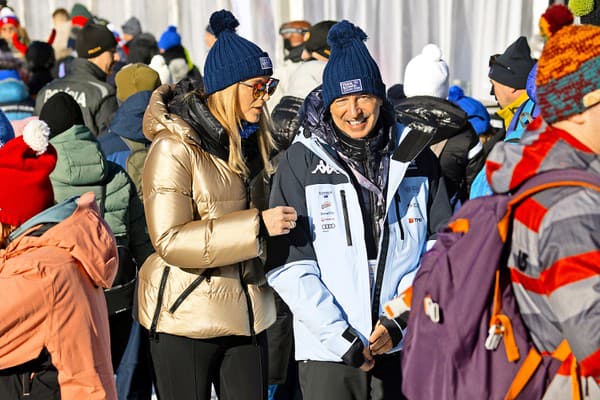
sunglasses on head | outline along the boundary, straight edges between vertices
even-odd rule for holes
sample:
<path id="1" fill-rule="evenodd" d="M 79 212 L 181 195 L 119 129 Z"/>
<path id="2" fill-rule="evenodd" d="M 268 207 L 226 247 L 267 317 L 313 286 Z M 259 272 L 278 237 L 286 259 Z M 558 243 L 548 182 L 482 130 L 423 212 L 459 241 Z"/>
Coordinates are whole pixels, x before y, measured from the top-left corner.
<path id="1" fill-rule="evenodd" d="M 266 82 L 257 82 L 253 84 L 248 83 L 241 81 L 239 83 L 245 86 L 253 88 L 252 95 L 255 100 L 262 98 L 266 93 L 270 96 L 272 96 L 278 86 L 279 80 L 275 78 L 271 78 Z"/>

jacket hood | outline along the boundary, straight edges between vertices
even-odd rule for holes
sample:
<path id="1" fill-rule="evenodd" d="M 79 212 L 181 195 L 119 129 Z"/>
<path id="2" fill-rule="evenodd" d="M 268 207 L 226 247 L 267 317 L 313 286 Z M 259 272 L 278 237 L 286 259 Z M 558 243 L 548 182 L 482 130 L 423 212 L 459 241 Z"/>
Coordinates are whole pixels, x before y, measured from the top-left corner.
<path id="1" fill-rule="evenodd" d="M 528 95 L 529 98 L 535 103 L 537 103 L 537 88 L 535 82 L 536 80 L 538 63 L 536 62 L 530 72 L 529 72 L 527 81 L 526 86 L 526 91 Z"/>
<path id="2" fill-rule="evenodd" d="M 318 131 L 322 133 L 318 136 L 322 136 L 326 133 L 324 131 L 326 128 L 323 123 L 325 116 L 325 112 L 322 94 L 322 86 L 319 86 L 310 93 L 309 93 L 299 111 L 298 117 L 299 119 L 299 126 L 304 127 L 304 133 L 307 137 L 310 132 L 314 132 Z"/>
<path id="3" fill-rule="evenodd" d="M 166 131 L 170 134 L 178 135 L 184 140 L 199 146 L 208 151 L 216 153 L 210 149 L 213 145 L 217 148 L 224 146 L 228 146 L 228 134 L 216 119 L 211 115 L 209 109 L 202 104 L 197 104 L 194 110 L 195 127 L 198 127 L 197 131 L 186 122 L 184 118 L 170 111 L 172 105 L 178 89 L 177 85 L 163 85 L 154 91 L 150 99 L 150 102 L 143 119 L 143 132 L 147 139 L 153 141 L 156 136 Z M 224 149 L 218 149 L 221 154 Z"/>
<path id="4" fill-rule="evenodd" d="M 600 157 L 568 133 L 562 130 L 546 125 L 540 117 L 529 124 L 519 143 L 498 142 L 486 161 L 486 175 L 494 192 L 499 193 L 507 193 L 515 190 L 526 180 L 537 174 L 554 169 L 574 168 L 592 171 L 600 175 Z"/>
<path id="5" fill-rule="evenodd" d="M 413 97 L 402 99 L 394 106 L 394 110 L 397 120 L 405 126 L 411 127 L 413 131 L 426 133 L 428 136 L 433 135 L 429 144 L 435 144 L 458 134 L 471 127 L 468 121 L 468 115 L 458 106 L 447 100 L 441 98 L 430 96 L 413 96 Z"/>
<path id="6" fill-rule="evenodd" d="M 110 125 L 109 130 L 119 136 L 127 138 L 137 142 L 150 143 L 143 133 L 142 127 L 143 117 L 151 97 L 152 91 L 143 91 L 135 94 L 126 99 L 121 105 L 115 113 Z"/>
<path id="7" fill-rule="evenodd" d="M 118 263 L 117 250 L 114 236 L 105 221 L 100 217 L 94 194 L 90 192 L 78 198 L 74 197 L 46 210 L 27 221 L 9 237 L 10 241 L 3 254 L 0 251 L 0 256 L 7 258 L 16 257 L 30 250 L 48 246 L 54 246 L 64 249 L 80 262 L 86 273 L 97 286 L 105 288 L 111 287 L 117 271 Z M 35 235 L 37 227 L 50 224 L 50 228 L 40 235 Z"/>
<path id="8" fill-rule="evenodd" d="M 83 125 L 75 125 L 66 131 L 50 139 L 50 143 L 56 148 L 58 154 L 58 158 L 56 166 L 50 176 L 53 181 L 57 181 L 70 186 L 96 185 L 105 181 L 108 175 L 108 167 L 106 159 L 100 148 L 98 141 L 87 127 Z"/>

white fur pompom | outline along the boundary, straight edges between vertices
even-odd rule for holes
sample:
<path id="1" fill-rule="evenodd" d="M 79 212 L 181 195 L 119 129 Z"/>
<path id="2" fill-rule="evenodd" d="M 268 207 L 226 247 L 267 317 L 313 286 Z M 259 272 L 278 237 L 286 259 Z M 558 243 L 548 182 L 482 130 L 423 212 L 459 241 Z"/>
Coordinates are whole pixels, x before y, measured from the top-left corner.
<path id="1" fill-rule="evenodd" d="M 422 53 L 423 56 L 432 61 L 440 61 L 442 57 L 442 53 L 440 48 L 437 45 L 433 44 L 428 44 L 423 48 Z"/>
<path id="2" fill-rule="evenodd" d="M 50 129 L 48 125 L 44 121 L 38 120 L 31 120 L 25 127 L 23 131 L 23 139 L 27 145 L 39 155 L 43 154 L 47 150 L 49 141 Z"/>

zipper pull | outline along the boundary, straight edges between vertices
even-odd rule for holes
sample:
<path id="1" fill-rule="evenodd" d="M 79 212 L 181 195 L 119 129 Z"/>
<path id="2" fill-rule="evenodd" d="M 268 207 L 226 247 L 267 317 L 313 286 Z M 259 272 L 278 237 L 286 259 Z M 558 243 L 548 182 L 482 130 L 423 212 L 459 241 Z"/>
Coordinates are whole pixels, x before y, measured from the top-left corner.
<path id="1" fill-rule="evenodd" d="M 431 297 L 429 295 L 424 298 L 424 304 L 425 314 L 435 323 L 439 323 L 440 321 L 440 309 L 439 304 L 434 302 Z"/>
<path id="2" fill-rule="evenodd" d="M 488 331 L 488 335 L 485 342 L 485 349 L 493 351 L 497 349 L 502 339 L 504 330 L 503 326 L 499 324 L 494 324 L 490 326 Z"/>

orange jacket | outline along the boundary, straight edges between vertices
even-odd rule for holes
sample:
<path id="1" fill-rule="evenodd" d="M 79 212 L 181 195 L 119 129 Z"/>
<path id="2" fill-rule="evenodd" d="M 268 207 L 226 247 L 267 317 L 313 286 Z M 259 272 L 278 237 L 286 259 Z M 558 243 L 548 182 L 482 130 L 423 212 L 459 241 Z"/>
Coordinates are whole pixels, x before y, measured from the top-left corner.
<path id="1" fill-rule="evenodd" d="M 52 227 L 39 237 L 32 235 L 39 225 L 27 230 L 9 243 L 6 248 L 0 250 L 0 370 L 22 364 L 39 356 L 43 348 L 47 349 L 57 370 L 62 399 L 117 399 L 111 361 L 108 316 L 103 289 L 111 286 L 118 267 L 117 252 L 114 237 L 105 222 L 100 218 L 93 193 L 87 193 L 78 199 L 76 210 L 68 217 Z"/>

